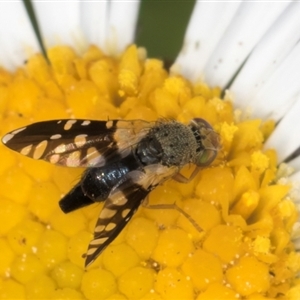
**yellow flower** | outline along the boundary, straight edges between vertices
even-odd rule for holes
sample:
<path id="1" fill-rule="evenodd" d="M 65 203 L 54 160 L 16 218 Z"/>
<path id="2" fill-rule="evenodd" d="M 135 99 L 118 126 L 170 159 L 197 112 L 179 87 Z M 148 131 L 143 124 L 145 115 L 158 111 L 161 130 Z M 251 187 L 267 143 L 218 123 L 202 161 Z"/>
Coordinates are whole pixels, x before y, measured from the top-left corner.
<path id="1" fill-rule="evenodd" d="M 228 61 L 223 56 L 217 60 L 220 50 L 215 51 L 205 68 L 203 61 L 188 60 L 183 50 L 169 75 L 160 60 L 147 58 L 144 50 L 133 45 L 122 51 L 131 39 L 126 42 L 119 35 L 111 37 L 107 47 L 89 46 L 79 54 L 70 46 L 50 47 L 47 52 L 50 66 L 41 54 L 31 56 L 24 67 L 12 72 L 0 69 L 0 135 L 31 123 L 43 120 L 69 118 L 100 119 L 141 119 L 149 121 L 164 118 L 176 119 L 184 123 L 193 118 L 205 118 L 220 135 L 222 146 L 216 161 L 186 185 L 171 180 L 156 188 L 149 196 L 149 205 L 176 203 L 177 209 L 149 209 L 142 207 L 121 233 L 89 268 L 85 270 L 83 255 L 91 238 L 102 204 L 89 206 L 66 215 L 61 212 L 57 204 L 62 195 L 67 193 L 78 180 L 82 170 L 58 167 L 42 162 L 34 161 L 13 152 L 1 145 L 0 184 L 1 217 L 0 298 L 59 299 L 221 299 L 267 299 L 282 298 L 298 299 L 299 287 L 296 277 L 300 267 L 300 256 L 291 238 L 300 231 L 294 230 L 298 215 L 294 185 L 288 178 L 290 169 L 276 166 L 295 151 L 295 143 L 289 141 L 289 130 L 282 139 L 289 150 L 279 147 L 277 133 L 285 130 L 293 110 L 287 111 L 287 117 L 275 128 L 275 122 L 266 119 L 271 117 L 277 121 L 283 116 L 259 102 L 268 95 L 268 84 L 264 85 L 253 98 L 253 110 L 260 119 L 249 119 L 234 108 L 232 96 L 228 93 L 223 97 L 220 88 L 210 87 L 198 78 L 204 69 L 209 85 L 225 87 L 227 77 L 214 72 L 222 72 L 222 62 L 230 67 L 225 71 L 233 73 L 235 56 Z M 246 89 L 236 82 L 249 80 L 249 63 L 255 59 L 255 51 L 232 86 L 237 98 L 244 99 L 236 105 L 245 111 L 249 100 Z M 228 32 L 236 28 L 239 17 L 249 8 L 248 4 L 234 5 L 227 11 L 215 11 L 227 18 Z M 197 3 L 191 25 L 199 12 L 206 18 L 205 11 L 212 8 Z M 191 51 L 190 40 L 195 35 L 190 24 L 185 43 L 187 52 Z M 279 15 L 286 6 L 276 7 L 273 17 L 282 22 Z M 224 35 L 223 46 L 230 36 L 217 25 L 219 36 Z M 192 166 L 188 166 L 181 171 L 186 176 L 192 172 Z M 271 83 L 277 82 L 279 76 L 275 71 Z M 217 38 L 206 45 L 214 49 Z M 258 14 L 266 10 L 250 6 Z M 292 5 L 284 12 L 291 15 Z M 113 48 L 115 56 L 106 54 Z M 120 40 L 124 43 L 120 46 L 113 43 Z M 272 145 L 278 145 L 278 152 L 272 149 Z M 90 42 L 95 41 L 86 33 Z M 264 73 L 261 79 L 270 76 Z"/>

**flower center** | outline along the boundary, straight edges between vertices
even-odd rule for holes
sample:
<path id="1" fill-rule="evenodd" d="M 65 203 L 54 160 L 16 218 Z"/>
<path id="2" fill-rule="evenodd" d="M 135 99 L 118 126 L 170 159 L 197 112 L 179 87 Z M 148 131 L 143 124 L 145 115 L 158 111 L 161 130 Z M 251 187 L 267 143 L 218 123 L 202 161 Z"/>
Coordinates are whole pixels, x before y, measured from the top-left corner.
<path id="1" fill-rule="evenodd" d="M 100 49 L 92 46 L 80 57 L 70 48 L 63 46 L 50 49 L 48 53 L 50 66 L 41 54 L 33 57 L 13 74 L 0 70 L 0 129 L 1 135 L 30 123 L 56 119 L 80 118 L 105 121 L 117 119 L 154 121 L 158 119 L 176 120 L 187 125 L 192 119 L 199 118 L 206 120 L 220 136 L 221 148 L 214 162 L 200 171 L 191 181 L 186 184 L 169 180 L 152 191 L 147 205 L 177 205 L 181 210 L 141 208 L 115 241 L 111 243 L 96 262 L 84 273 L 84 255 L 103 203 L 90 206 L 66 215 L 59 210 L 57 203 L 63 194 L 67 194 L 80 176 L 82 169 L 63 168 L 27 159 L 0 146 L 0 154 L 3 158 L 0 166 L 1 228 L 2 238 L 0 242 L 3 254 L 0 258 L 0 269 L 9 298 L 18 298 L 29 289 L 28 298 L 52 298 L 58 290 L 69 289 L 70 297 L 103 298 L 125 297 L 139 299 L 153 296 L 165 299 L 221 299 L 225 297 L 248 297 L 257 295 L 272 298 L 289 293 L 293 297 L 295 280 L 300 267 L 300 257 L 291 240 L 292 229 L 297 217 L 297 210 L 289 194 L 290 186 L 277 183 L 277 160 L 275 150 L 263 150 L 263 144 L 274 128 L 274 122 L 261 120 L 237 120 L 231 99 L 220 97 L 221 89 L 208 87 L 204 82 L 191 83 L 183 77 L 170 75 L 163 67 L 163 63 L 156 59 L 147 59 L 144 51 L 132 45 L 118 58 L 107 57 Z M 188 165 L 179 172 L 186 177 L 192 174 L 194 166 Z M 33 290 L 34 285 L 42 288 Z"/>

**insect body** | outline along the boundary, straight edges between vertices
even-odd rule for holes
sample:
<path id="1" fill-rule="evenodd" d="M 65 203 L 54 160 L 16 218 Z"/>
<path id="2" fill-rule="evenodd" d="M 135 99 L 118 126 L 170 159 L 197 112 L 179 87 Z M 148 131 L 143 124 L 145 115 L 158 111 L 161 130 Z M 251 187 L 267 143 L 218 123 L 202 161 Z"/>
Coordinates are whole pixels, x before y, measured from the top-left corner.
<path id="1" fill-rule="evenodd" d="M 176 121 L 164 120 L 159 120 L 155 122 L 148 122 L 140 120 L 125 121 L 121 120 L 99 121 L 73 119 L 69 120 L 55 120 L 36 123 L 10 132 L 3 137 L 2 142 L 8 147 L 34 159 L 42 159 L 54 164 L 71 167 L 83 167 L 87 168 L 80 181 L 71 191 L 60 200 L 60 207 L 66 213 L 87 205 L 97 202 L 105 201 L 104 206 L 97 221 L 94 233 L 94 239 L 90 242 L 86 256 L 86 266 L 93 262 L 112 240 L 114 240 L 130 219 L 151 190 L 171 177 L 181 182 L 185 182 L 189 180 L 180 174 L 180 170 L 185 164 L 194 163 L 197 167 L 190 177 L 194 177 L 198 170 L 211 164 L 217 154 L 219 147 L 219 136 L 205 120 L 198 118 L 192 120 L 187 126 Z"/>

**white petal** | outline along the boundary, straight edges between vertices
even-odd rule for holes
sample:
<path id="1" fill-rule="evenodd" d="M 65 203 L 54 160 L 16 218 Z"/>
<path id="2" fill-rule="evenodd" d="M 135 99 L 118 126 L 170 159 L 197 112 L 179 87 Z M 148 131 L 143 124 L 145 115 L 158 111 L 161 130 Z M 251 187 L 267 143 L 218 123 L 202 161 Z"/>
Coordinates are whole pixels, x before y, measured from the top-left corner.
<path id="1" fill-rule="evenodd" d="M 299 96 L 297 100 L 292 107 L 278 125 L 274 131 L 265 144 L 265 149 L 271 148 L 276 149 L 279 163 L 283 161 L 293 153 L 299 146 L 300 118 L 300 101 Z"/>
<path id="2" fill-rule="evenodd" d="M 1 2 L 0 7 L 0 65 L 10 70 L 12 70 L 21 65 L 33 54 L 36 52 L 41 52 L 31 24 L 22 1 L 7 1 L 5 2 Z"/>
<path id="3" fill-rule="evenodd" d="M 112 1 L 110 5 L 111 5 L 108 22 L 107 40 L 107 44 L 108 50 L 110 54 L 117 54 L 123 51 L 129 44 L 133 42 L 134 38 L 139 9 L 140 1 Z"/>
<path id="4" fill-rule="evenodd" d="M 294 159 L 288 162 L 289 167 L 290 166 L 296 170 L 300 170 L 300 156 L 299 156 Z M 300 171 L 299 171 L 291 176 L 294 178 L 295 178 L 296 176 L 299 181 L 300 183 Z"/>
<path id="5" fill-rule="evenodd" d="M 253 115 L 257 117 L 267 119 L 271 118 L 277 121 L 288 111 L 300 93 L 300 86 L 299 82 L 300 74 L 300 44 L 298 44 L 278 68 L 265 84 L 257 93 L 253 99 L 252 105 L 253 107 Z"/>
<path id="6" fill-rule="evenodd" d="M 294 182 L 298 182 L 299 184 L 300 180 L 300 171 L 297 172 L 290 176 L 291 181 Z M 300 164 L 298 164 L 298 171 L 300 168 L 299 169 L 300 165 Z M 289 164 L 290 166 L 290 163 Z"/>
<path id="7" fill-rule="evenodd" d="M 292 188 L 290 192 L 290 196 L 291 196 L 294 202 L 296 202 L 298 210 L 299 212 L 300 210 L 300 171 L 299 171 L 297 172 L 296 172 L 290 176 L 289 177 L 289 183 L 293 184 L 292 185 Z M 300 226 L 299 222 L 300 220 L 298 216 L 298 221 L 297 228 L 298 226 L 298 231 L 300 234 L 299 228 L 300 230 Z M 300 248 L 300 241 L 298 237 L 298 248 L 299 250 Z M 289 164 L 290 166 L 290 163 Z"/>
<path id="8" fill-rule="evenodd" d="M 105 45 L 106 41 L 107 29 L 108 21 L 109 5 L 109 1 L 80 1 L 80 14 L 82 29 L 84 33 L 86 39 L 89 44 L 94 44 L 98 46 L 103 49 Z"/>
<path id="9" fill-rule="evenodd" d="M 273 110 L 272 108 L 274 100 L 273 96 L 278 96 L 277 92 L 281 85 L 274 85 L 274 81 L 272 84 L 272 88 L 265 90 L 274 94 L 273 95 L 265 94 L 257 95 L 262 88 L 268 81 L 275 70 L 277 70 L 282 62 L 291 51 L 300 38 L 300 3 L 296 2 L 289 5 L 289 6 L 271 28 L 256 47 L 239 74 L 230 88 L 230 90 L 234 93 L 236 101 L 235 103 L 238 108 L 245 109 L 254 106 L 259 113 L 260 109 L 260 103 L 267 103 L 268 108 L 266 114 L 267 113 Z M 289 79 L 296 74 L 283 74 Z M 255 106 L 253 103 L 254 98 L 256 98 Z M 280 113 L 284 113 L 282 109 Z M 289 91 L 289 86 L 286 90 Z"/>
<path id="10" fill-rule="evenodd" d="M 193 81 L 197 80 L 201 75 L 208 58 L 209 58 L 227 28 L 240 4 L 239 2 L 231 3 L 209 2 L 197 1 L 195 6 L 186 32 L 182 49 L 178 56 L 174 65 L 174 68 L 187 78 Z"/>
<path id="11" fill-rule="evenodd" d="M 224 87 L 226 86 L 243 63 L 256 44 L 286 7 L 289 3 L 279 2 L 243 2 L 240 6 L 231 23 L 217 47 L 205 68 L 206 80 L 211 86 L 217 86 Z"/>
<path id="12" fill-rule="evenodd" d="M 57 45 L 66 44 L 71 46 L 77 49 L 83 48 L 87 45 L 84 42 L 83 34 L 80 27 L 80 1 L 34 1 L 33 4 L 37 19 L 43 39 L 43 41 L 47 47 L 51 47 Z"/>

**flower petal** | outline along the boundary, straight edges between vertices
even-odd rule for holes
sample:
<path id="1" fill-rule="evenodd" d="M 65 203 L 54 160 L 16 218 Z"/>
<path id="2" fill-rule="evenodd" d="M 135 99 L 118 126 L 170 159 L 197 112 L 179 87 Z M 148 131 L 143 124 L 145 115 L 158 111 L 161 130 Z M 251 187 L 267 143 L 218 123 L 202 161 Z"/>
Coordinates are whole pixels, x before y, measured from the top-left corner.
<path id="1" fill-rule="evenodd" d="M 12 70 L 18 66 L 22 65 L 32 54 L 40 50 L 38 43 L 23 3 L 22 1 L 7 1 L 1 3 L 0 16 L 0 59 L 1 65 L 8 69 Z"/>
<path id="2" fill-rule="evenodd" d="M 296 150 L 298 149 L 299 145 L 299 140 L 300 124 L 299 120 L 300 112 L 300 102 L 299 96 L 295 103 L 287 113 L 285 117 L 281 121 L 265 144 L 265 149 L 272 148 L 277 149 L 278 161 L 279 163 L 284 161 L 288 157 Z"/>
<path id="3" fill-rule="evenodd" d="M 92 1 L 94 2 L 86 1 L 81 1 L 80 4 L 80 9 L 81 15 L 80 15 L 82 27 L 83 30 L 88 43 L 90 44 L 94 44 L 98 46 L 103 49 L 105 47 L 107 28 L 108 19 L 109 1 Z"/>
<path id="4" fill-rule="evenodd" d="M 195 6 L 186 32 L 185 37 L 181 51 L 178 56 L 175 63 L 176 68 L 178 68 L 181 74 L 191 80 L 197 80 L 202 73 L 208 58 L 209 58 L 227 28 L 240 4 L 239 2 L 229 4 L 225 3 L 206 2 L 198 1 Z"/>
<path id="5" fill-rule="evenodd" d="M 277 121 L 282 118 L 291 107 L 298 97 L 300 90 L 299 80 L 300 76 L 300 44 L 298 44 L 287 57 L 265 84 L 257 93 L 254 97 L 252 102 L 253 112 L 254 115 L 261 118 L 271 118 Z M 297 120 L 299 123 L 299 118 Z"/>
<path id="6" fill-rule="evenodd" d="M 262 101 L 261 97 L 255 95 L 260 92 L 263 86 L 267 84 L 270 77 L 274 72 L 280 68 L 280 64 L 285 60 L 287 56 L 298 41 L 300 37 L 300 31 L 298 30 L 300 26 L 300 3 L 292 3 L 283 13 L 262 39 L 261 41 L 250 55 L 245 64 L 230 88 L 234 94 L 237 102 L 236 104 L 238 108 L 245 109 L 253 106 L 253 100 L 255 96 L 256 100 L 255 104 L 258 105 L 263 102 L 268 104 L 269 108 L 272 107 L 273 98 L 268 95 Z M 277 92 L 273 85 L 272 91 Z M 289 80 L 291 75 L 288 75 Z"/>
<path id="7" fill-rule="evenodd" d="M 241 66 L 256 44 L 286 7 L 288 3 L 279 2 L 273 3 L 270 7 L 270 3 L 264 2 L 255 3 L 251 2 L 243 2 L 240 6 L 232 21 L 229 26 L 205 68 L 205 72 L 207 81 L 211 86 L 217 85 L 222 87 L 226 86 Z"/>
<path id="8" fill-rule="evenodd" d="M 109 3 L 111 4 L 109 15 L 108 25 L 107 38 L 109 53 L 114 54 L 118 54 L 122 52 L 129 44 L 133 42 L 139 9 L 140 1 L 113 1 Z"/>
<path id="9" fill-rule="evenodd" d="M 299 171 L 300 168 L 300 160 L 298 156 L 294 161 L 294 163 L 290 162 L 289 161 L 289 165 L 295 168 L 296 170 L 296 167 Z M 290 179 L 295 182 L 300 182 L 300 171 L 297 172 L 295 173 L 290 176 Z"/>
<path id="10" fill-rule="evenodd" d="M 93 43 L 99 46 L 109 54 L 117 54 L 123 51 L 129 44 L 133 42 L 136 24 L 139 8 L 139 1 L 130 1 L 126 2 L 114 1 L 83 2 L 71 1 L 61 2 L 52 1 L 48 2 L 33 2 L 35 11 L 36 12 L 42 35 L 48 47 L 64 43 L 81 50 L 85 49 L 89 43 Z"/>
<path id="11" fill-rule="evenodd" d="M 80 2 L 76 1 L 33 1 L 32 4 L 33 4 L 37 19 L 40 29 L 43 40 L 47 48 L 55 45 L 62 44 L 66 44 L 77 48 L 84 46 L 83 43 L 83 34 L 80 28 Z"/>

